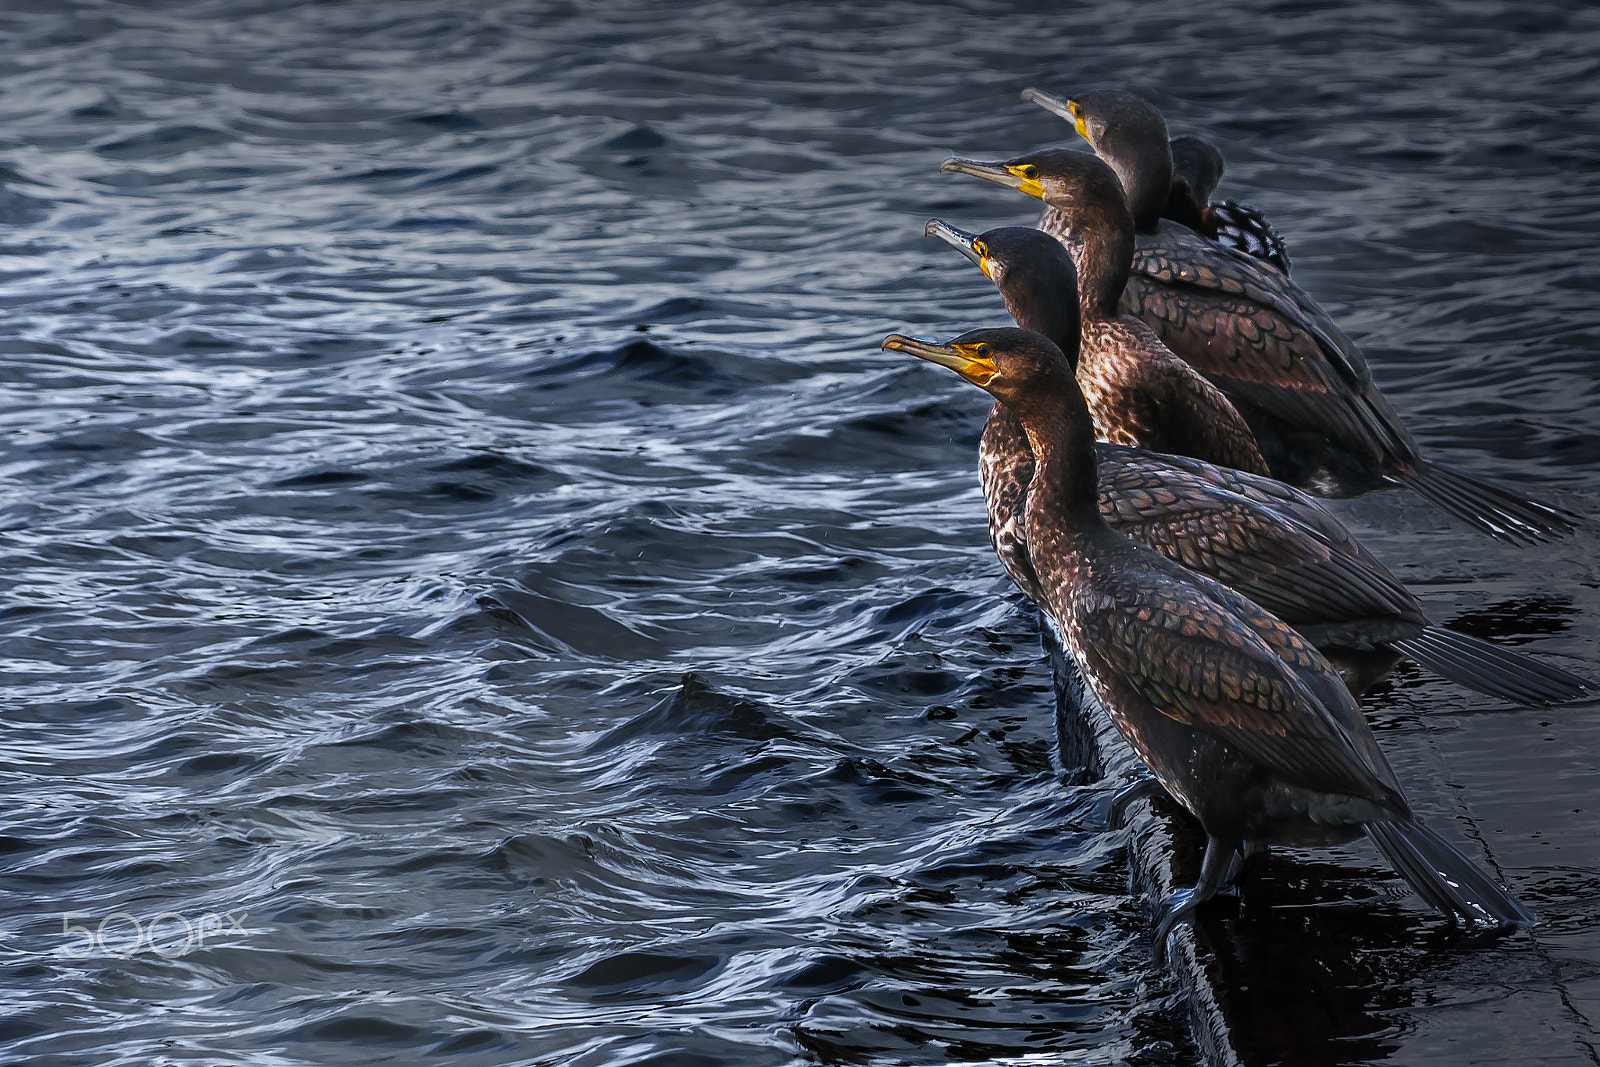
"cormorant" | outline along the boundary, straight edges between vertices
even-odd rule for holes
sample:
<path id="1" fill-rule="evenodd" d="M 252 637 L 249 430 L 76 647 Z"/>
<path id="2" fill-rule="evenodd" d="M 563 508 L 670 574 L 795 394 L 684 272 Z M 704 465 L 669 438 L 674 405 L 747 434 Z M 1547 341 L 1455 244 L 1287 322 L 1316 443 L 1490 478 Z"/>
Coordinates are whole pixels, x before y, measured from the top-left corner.
<path id="1" fill-rule="evenodd" d="M 1159 782 L 1198 819 L 1209 838 L 1198 883 L 1168 900 L 1156 930 L 1159 947 L 1174 923 L 1218 891 L 1252 847 L 1276 844 L 1323 845 L 1345 842 L 1365 832 L 1420 895 L 1442 913 L 1469 923 L 1502 926 L 1533 923 L 1533 916 L 1456 850 L 1417 819 L 1353 698 L 1325 659 L 1294 630 L 1244 597 L 1114 532 L 1100 517 L 1092 422 L 1066 356 L 1052 342 L 1031 331 L 1011 328 L 970 331 L 943 345 L 892 334 L 882 345 L 949 367 L 1013 410 L 1026 433 L 1036 465 L 1026 504 L 1029 555 L 1043 591 L 1043 605 L 1089 688 Z"/>
<path id="2" fill-rule="evenodd" d="M 1291 265 L 1285 242 L 1260 209 L 1231 199 L 1216 202 L 1210 199 L 1222 176 L 1224 165 L 1220 151 L 1209 141 L 1194 135 L 1178 135 L 1169 140 L 1173 161 L 1173 175 L 1162 217 L 1180 223 L 1223 245 L 1252 256 L 1288 275 Z M 1047 96 L 1037 90 L 1024 90 L 1023 99 L 1032 100 Z"/>

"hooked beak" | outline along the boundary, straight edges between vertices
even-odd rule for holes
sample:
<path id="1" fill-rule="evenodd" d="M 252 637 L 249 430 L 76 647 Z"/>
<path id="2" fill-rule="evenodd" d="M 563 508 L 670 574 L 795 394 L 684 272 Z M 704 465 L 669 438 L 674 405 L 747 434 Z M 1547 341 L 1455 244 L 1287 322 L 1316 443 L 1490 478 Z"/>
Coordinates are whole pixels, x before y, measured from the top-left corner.
<path id="1" fill-rule="evenodd" d="M 1018 190 L 1036 198 L 1043 199 L 1043 191 L 1038 181 L 1024 178 L 1014 173 L 1003 163 L 994 163 L 970 160 L 953 156 L 941 165 L 941 170 L 968 174 Z"/>
<path id="2" fill-rule="evenodd" d="M 1050 94 L 1035 88 L 1026 88 L 1021 95 L 1022 99 L 1036 104 L 1071 123 L 1077 132 L 1088 141 L 1089 137 L 1083 119 L 1072 112 L 1070 100 Z"/>
<path id="3" fill-rule="evenodd" d="M 978 239 L 977 235 L 969 233 L 952 226 L 937 218 L 931 218 L 925 226 L 925 235 L 935 236 L 960 252 L 968 259 L 980 268 L 987 277 L 994 278 L 990 272 L 987 259 L 977 251 L 975 246 Z"/>
<path id="4" fill-rule="evenodd" d="M 892 333 L 881 342 L 882 349 L 904 352 L 948 368 L 977 385 L 986 386 L 999 372 L 992 358 L 979 357 L 966 346 L 946 345 Z"/>

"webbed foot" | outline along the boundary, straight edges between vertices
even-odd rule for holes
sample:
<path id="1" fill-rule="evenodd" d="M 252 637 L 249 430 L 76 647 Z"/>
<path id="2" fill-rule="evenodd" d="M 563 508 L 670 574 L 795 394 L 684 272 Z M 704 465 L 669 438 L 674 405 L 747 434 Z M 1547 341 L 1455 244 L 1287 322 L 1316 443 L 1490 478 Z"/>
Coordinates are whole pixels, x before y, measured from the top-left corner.
<path id="1" fill-rule="evenodd" d="M 1165 963 L 1167 939 L 1178 923 L 1190 915 L 1204 900 L 1196 888 L 1176 891 L 1165 901 L 1156 923 L 1154 937 L 1157 962 Z"/>
<path id="2" fill-rule="evenodd" d="M 1237 847 L 1209 836 L 1196 886 L 1191 889 L 1175 891 L 1164 904 L 1155 926 L 1155 953 L 1158 962 L 1165 962 L 1168 938 L 1179 922 L 1191 916 L 1197 908 L 1217 894 L 1230 871 L 1236 871 L 1236 860 L 1247 846 L 1241 845 Z"/>

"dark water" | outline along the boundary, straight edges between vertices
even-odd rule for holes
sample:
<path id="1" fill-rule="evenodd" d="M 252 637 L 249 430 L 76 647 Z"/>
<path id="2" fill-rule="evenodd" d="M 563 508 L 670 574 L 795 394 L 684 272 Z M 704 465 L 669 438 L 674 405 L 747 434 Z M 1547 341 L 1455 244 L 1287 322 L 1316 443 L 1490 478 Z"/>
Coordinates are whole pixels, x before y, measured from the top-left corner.
<path id="1" fill-rule="evenodd" d="M 1427 449 L 1599 514 L 1600 14 L 1589 6 L 1247 4 L 1205 16 L 1168 4 L 655 5 L 11 1 L 0 12 L 0 375 L 6 822 L 0 844 L 5 1059 L 39 1063 L 881 1064 L 1194 1062 L 1185 1008 L 1151 954 L 1101 786 L 1067 784 L 1052 760 L 1049 680 L 1036 629 L 988 550 L 973 457 L 986 399 L 947 374 L 875 350 L 891 328 L 942 335 L 1004 318 L 988 282 L 921 231 L 933 212 L 969 228 L 1035 217 L 1031 201 L 935 170 L 947 152 L 994 156 L 1071 138 L 1064 123 L 1016 99 L 1023 86 L 1134 85 L 1229 157 L 1223 192 L 1264 206 L 1290 240 L 1297 273 L 1365 347 L 1379 380 Z M 1236 973 L 1237 1020 L 1254 1062 L 1594 1064 L 1600 1043 L 1600 719 L 1594 706 L 1508 711 L 1406 667 L 1365 701 L 1417 803 L 1545 919 L 1531 937 L 1461 941 L 1362 848 L 1271 860 L 1202 929 Z M 1594 673 L 1600 665 L 1595 533 L 1537 551 L 1501 548 L 1399 493 L 1337 505 L 1440 618 Z M 1314 958 L 1319 988 L 1282 988 L 1281 964 Z"/>

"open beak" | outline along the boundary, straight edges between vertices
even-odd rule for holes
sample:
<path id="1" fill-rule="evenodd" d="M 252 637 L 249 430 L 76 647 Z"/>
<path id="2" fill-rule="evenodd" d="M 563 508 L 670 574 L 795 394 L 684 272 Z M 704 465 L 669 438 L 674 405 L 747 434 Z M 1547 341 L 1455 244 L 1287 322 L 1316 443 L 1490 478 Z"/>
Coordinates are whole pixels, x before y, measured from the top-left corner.
<path id="1" fill-rule="evenodd" d="M 992 280 L 987 261 L 976 249 L 977 236 L 952 226 L 937 218 L 931 218 L 925 226 L 925 235 L 935 236 L 954 248 L 976 265 Z"/>
<path id="2" fill-rule="evenodd" d="M 1003 163 L 993 163 L 970 160 L 954 156 L 941 164 L 941 170 L 968 174 L 1018 190 L 1043 200 L 1043 191 L 1038 181 L 1024 178 L 1014 173 Z"/>
<path id="3" fill-rule="evenodd" d="M 881 342 L 882 349 L 904 352 L 948 368 L 977 385 L 985 386 L 999 373 L 993 359 L 976 356 L 965 346 L 946 345 L 892 333 Z"/>
<path id="4" fill-rule="evenodd" d="M 1026 88 L 1021 95 L 1022 99 L 1038 105 L 1072 124 L 1077 132 L 1087 140 L 1089 139 L 1083 120 L 1072 112 L 1069 100 L 1045 92 L 1034 88 Z"/>

